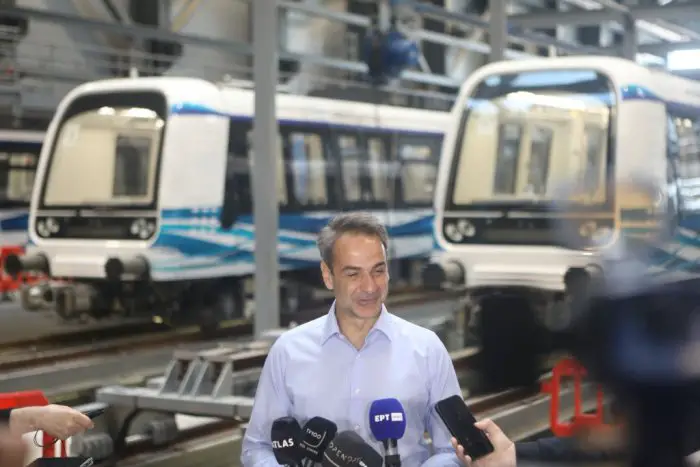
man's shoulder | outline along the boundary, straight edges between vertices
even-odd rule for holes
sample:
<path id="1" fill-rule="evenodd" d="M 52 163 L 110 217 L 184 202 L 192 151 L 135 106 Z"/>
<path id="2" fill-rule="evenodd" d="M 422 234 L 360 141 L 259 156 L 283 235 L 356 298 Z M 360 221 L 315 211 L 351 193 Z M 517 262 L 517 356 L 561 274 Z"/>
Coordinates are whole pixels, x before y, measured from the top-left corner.
<path id="1" fill-rule="evenodd" d="M 294 327 L 287 330 L 278 337 L 275 343 L 275 347 L 279 350 L 285 349 L 291 346 L 295 346 L 305 342 L 320 341 L 325 328 L 327 316 L 325 315 L 315 319 Z"/>
<path id="2" fill-rule="evenodd" d="M 389 313 L 393 325 L 398 333 L 403 337 L 411 339 L 413 343 L 421 345 L 428 348 L 437 346 L 442 347 L 443 345 L 436 333 L 432 330 L 414 323 L 392 313 Z"/>

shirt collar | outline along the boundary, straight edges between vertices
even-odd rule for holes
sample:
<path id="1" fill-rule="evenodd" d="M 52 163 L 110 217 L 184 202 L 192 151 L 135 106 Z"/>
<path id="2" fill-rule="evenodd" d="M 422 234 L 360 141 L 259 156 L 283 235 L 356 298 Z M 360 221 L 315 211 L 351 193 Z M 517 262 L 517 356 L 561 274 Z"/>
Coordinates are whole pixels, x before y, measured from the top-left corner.
<path id="1" fill-rule="evenodd" d="M 334 301 L 327 315 L 321 340 L 321 345 L 323 345 L 332 337 L 341 335 L 338 324 L 336 315 L 335 302 Z M 368 337 L 377 332 L 379 332 L 391 340 L 393 335 L 393 324 L 391 318 L 383 303 L 379 318 L 369 333 Z"/>

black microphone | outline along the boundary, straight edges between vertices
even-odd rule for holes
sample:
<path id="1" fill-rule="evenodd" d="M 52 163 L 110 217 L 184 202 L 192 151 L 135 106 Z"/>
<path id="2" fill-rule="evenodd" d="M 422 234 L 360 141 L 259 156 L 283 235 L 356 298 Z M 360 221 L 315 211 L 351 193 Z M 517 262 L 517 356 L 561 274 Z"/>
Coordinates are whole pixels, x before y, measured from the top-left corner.
<path id="1" fill-rule="evenodd" d="M 304 453 L 299 446 L 301 435 L 301 428 L 298 422 L 292 417 L 283 417 L 275 420 L 272 425 L 271 432 L 271 440 L 273 452 L 276 460 L 279 464 L 293 467 L 300 466 L 301 462 L 304 457 Z"/>
<path id="2" fill-rule="evenodd" d="M 333 439 L 324 452 L 322 462 L 322 467 L 383 467 L 383 457 L 361 438 L 358 434 L 353 431 L 345 431 L 340 433 Z"/>
<path id="3" fill-rule="evenodd" d="M 302 429 L 301 437 L 299 445 L 306 458 L 315 463 L 322 461 L 324 452 L 329 444 L 334 438 L 337 432 L 337 425 L 329 420 L 321 417 L 313 417 L 306 423 Z"/>

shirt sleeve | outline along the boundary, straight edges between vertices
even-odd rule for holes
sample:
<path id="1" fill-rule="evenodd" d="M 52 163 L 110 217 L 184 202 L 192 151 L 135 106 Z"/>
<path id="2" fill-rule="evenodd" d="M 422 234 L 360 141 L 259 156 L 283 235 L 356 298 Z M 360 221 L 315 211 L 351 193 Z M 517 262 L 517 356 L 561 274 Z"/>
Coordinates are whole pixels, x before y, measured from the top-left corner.
<path id="1" fill-rule="evenodd" d="M 423 465 L 423 467 L 463 467 L 460 462 L 450 442 L 451 434 L 440 418 L 435 409 L 435 404 L 441 400 L 454 395 L 461 395 L 461 390 L 451 358 L 446 348 L 435 333 L 431 333 L 431 343 L 428 355 L 428 367 L 430 376 L 429 389 L 429 404 L 425 422 L 426 428 L 431 437 L 434 453 Z"/>
<path id="2" fill-rule="evenodd" d="M 282 338 L 278 338 L 269 351 L 261 373 L 255 397 L 254 404 L 248 426 L 244 435 L 242 443 L 241 463 L 243 467 L 275 467 L 280 466 L 274 456 L 271 445 L 271 431 L 272 423 L 278 418 L 287 416 L 291 414 L 291 402 L 286 391 L 284 383 L 284 377 L 286 354 L 283 344 Z"/>
<path id="3" fill-rule="evenodd" d="M 517 460 L 547 462 L 600 462 L 620 460 L 624 459 L 624 452 L 619 450 L 598 450 L 584 449 L 578 444 L 574 438 L 562 437 L 564 438 L 550 437 L 546 437 L 535 441 L 515 443 Z"/>

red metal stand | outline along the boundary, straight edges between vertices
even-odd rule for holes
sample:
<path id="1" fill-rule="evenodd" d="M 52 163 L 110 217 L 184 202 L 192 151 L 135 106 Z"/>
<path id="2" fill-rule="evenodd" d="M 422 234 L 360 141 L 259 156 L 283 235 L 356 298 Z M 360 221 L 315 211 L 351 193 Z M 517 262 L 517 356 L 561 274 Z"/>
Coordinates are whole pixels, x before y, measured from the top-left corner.
<path id="1" fill-rule="evenodd" d="M 35 282 L 40 278 L 37 276 L 24 273 L 19 274 L 17 278 L 13 278 L 4 272 L 4 263 L 7 257 L 12 254 L 19 255 L 24 254 L 24 249 L 19 246 L 0 247 L 0 293 L 17 290 L 24 283 L 30 284 Z"/>
<path id="2" fill-rule="evenodd" d="M 572 358 L 564 358 L 553 368 L 551 380 L 542 383 L 541 388 L 542 392 L 550 394 L 551 398 L 550 409 L 550 429 L 555 436 L 562 437 L 572 436 L 579 429 L 585 427 L 601 427 L 605 426 L 604 420 L 603 393 L 601 389 L 597 389 L 596 402 L 596 412 L 591 414 L 584 413 L 582 405 L 582 385 L 586 372 L 585 368 Z M 571 420 L 567 422 L 560 421 L 560 406 L 561 380 L 564 376 L 573 378 L 574 390 L 574 414 Z"/>
<path id="3" fill-rule="evenodd" d="M 50 404 L 42 391 L 35 391 L 27 391 L 12 393 L 0 394 L 0 409 L 10 409 L 33 406 L 45 406 Z M 55 443 L 60 442 L 60 457 L 67 457 L 66 443 L 59 440 L 43 432 L 42 445 L 42 457 L 56 457 L 55 452 Z"/>

